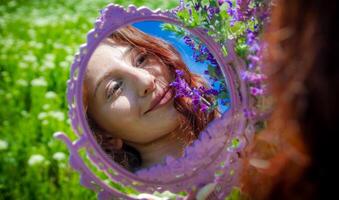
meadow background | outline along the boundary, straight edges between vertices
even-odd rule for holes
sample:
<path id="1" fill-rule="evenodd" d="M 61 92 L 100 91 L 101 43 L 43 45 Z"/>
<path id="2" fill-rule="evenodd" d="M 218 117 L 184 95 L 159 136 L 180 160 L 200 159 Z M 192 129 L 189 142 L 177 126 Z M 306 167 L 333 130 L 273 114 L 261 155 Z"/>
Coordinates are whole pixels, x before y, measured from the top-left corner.
<path id="1" fill-rule="evenodd" d="M 75 1 L 67 0 L 22 0 L 14 1 L 0 0 L 0 200 L 7 199 L 96 199 L 95 193 L 79 185 L 79 174 L 72 170 L 68 164 L 68 152 L 65 144 L 53 138 L 53 133 L 60 131 L 67 133 L 71 138 L 75 139 L 67 115 L 68 109 L 65 95 L 66 89 L 66 82 L 69 77 L 70 66 L 80 45 L 86 42 L 86 34 L 93 26 L 95 18 L 99 16 L 99 10 L 103 8 L 109 3 L 117 3 L 125 6 L 132 4 L 139 6 L 144 5 L 153 9 L 158 8 L 168 9 L 178 6 L 178 0 L 117 0 L 113 1 L 95 0 L 79 0 Z"/>

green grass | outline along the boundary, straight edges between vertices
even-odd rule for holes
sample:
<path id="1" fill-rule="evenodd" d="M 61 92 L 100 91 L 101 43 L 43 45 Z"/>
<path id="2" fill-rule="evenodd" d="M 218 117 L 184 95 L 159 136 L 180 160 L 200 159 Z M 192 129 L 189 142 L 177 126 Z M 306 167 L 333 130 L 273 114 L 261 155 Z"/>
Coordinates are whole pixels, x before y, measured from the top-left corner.
<path id="1" fill-rule="evenodd" d="M 96 199 L 95 193 L 79 185 L 79 174 L 72 170 L 68 164 L 68 153 L 65 144 L 53 138 L 53 132 L 62 131 L 75 138 L 69 123 L 67 114 L 68 110 L 65 96 L 66 82 L 69 77 L 70 66 L 74 55 L 78 50 L 79 46 L 85 42 L 87 33 L 92 27 L 99 10 L 103 8 L 110 2 L 101 0 L 56 1 L 48 0 L 14 1 L 0 0 L 0 199 Z M 134 4 L 138 6 L 145 5 L 153 9 L 158 8 L 172 8 L 178 5 L 177 0 L 166 1 L 160 0 L 141 0 L 137 1 L 117 0 L 113 3 L 125 5 Z"/>

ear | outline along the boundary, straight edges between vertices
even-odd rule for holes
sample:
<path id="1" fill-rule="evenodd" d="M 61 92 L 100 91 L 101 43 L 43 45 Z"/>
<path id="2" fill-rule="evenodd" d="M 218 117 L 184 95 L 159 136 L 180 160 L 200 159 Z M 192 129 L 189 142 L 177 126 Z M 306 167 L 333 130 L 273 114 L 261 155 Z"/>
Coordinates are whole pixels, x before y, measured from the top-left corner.
<path id="1" fill-rule="evenodd" d="M 110 149 L 114 150 L 118 150 L 122 149 L 123 145 L 123 140 L 119 138 L 112 136 L 112 134 L 107 132 L 103 130 L 101 130 L 96 133 L 99 133 L 102 137 L 102 144 Z"/>
<path id="2" fill-rule="evenodd" d="M 118 150 L 122 149 L 123 143 L 122 139 L 116 138 L 112 138 L 110 142 L 112 145 L 113 149 Z"/>

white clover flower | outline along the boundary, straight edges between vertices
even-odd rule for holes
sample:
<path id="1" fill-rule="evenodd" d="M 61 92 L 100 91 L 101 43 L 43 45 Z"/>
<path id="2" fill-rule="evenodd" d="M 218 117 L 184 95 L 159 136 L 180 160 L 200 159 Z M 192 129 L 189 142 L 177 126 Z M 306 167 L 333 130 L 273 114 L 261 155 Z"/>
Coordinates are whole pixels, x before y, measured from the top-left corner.
<path id="1" fill-rule="evenodd" d="M 75 51 L 71 48 L 69 47 L 65 47 L 67 48 L 64 48 L 68 55 L 69 54 L 73 54 L 74 52 Z M 65 59 L 71 62 L 73 58 L 69 59 Z M 67 58 L 67 57 L 66 56 L 66 58 Z"/>
<path id="2" fill-rule="evenodd" d="M 65 153 L 61 152 L 57 152 L 53 154 L 53 159 L 56 159 L 54 160 L 60 161 L 66 159 L 66 157 Z"/>
<path id="3" fill-rule="evenodd" d="M 38 26 L 42 27 L 47 25 L 51 23 L 50 19 L 46 18 L 38 18 L 33 21 L 31 22 L 34 24 L 37 26 Z"/>
<path id="4" fill-rule="evenodd" d="M 52 147 L 54 143 L 54 140 L 51 140 L 46 144 L 50 147 Z"/>
<path id="5" fill-rule="evenodd" d="M 58 167 L 61 168 L 66 168 L 66 164 L 64 163 L 58 163 Z"/>
<path id="6" fill-rule="evenodd" d="M 36 55 L 35 57 L 33 54 L 29 54 L 24 56 L 23 55 L 23 60 L 27 62 L 31 62 L 32 63 L 37 61 Z"/>
<path id="7" fill-rule="evenodd" d="M 60 49 L 64 48 L 64 45 L 59 43 L 54 43 L 53 46 L 55 49 Z"/>
<path id="8" fill-rule="evenodd" d="M 5 45 L 3 46 L 13 46 L 15 42 L 13 38 L 7 38 L 4 42 Z"/>
<path id="9" fill-rule="evenodd" d="M 52 91 L 48 91 L 45 95 L 45 98 L 49 99 L 53 99 L 57 97 L 57 94 L 56 93 Z"/>
<path id="10" fill-rule="evenodd" d="M 47 113 L 46 112 L 42 112 L 38 114 L 38 119 L 41 120 L 45 119 L 47 117 Z"/>
<path id="11" fill-rule="evenodd" d="M 43 71 L 46 69 L 54 69 L 55 67 L 55 65 L 53 61 L 48 60 L 44 62 L 43 65 L 45 66 L 42 67 Z"/>
<path id="12" fill-rule="evenodd" d="M 34 154 L 33 156 L 32 154 L 28 161 L 28 163 L 30 166 L 39 165 L 37 164 L 42 164 L 45 159 L 44 156 L 43 156 L 39 154 Z"/>
<path id="13" fill-rule="evenodd" d="M 45 110 L 47 110 L 51 107 L 50 106 L 49 104 L 45 104 L 41 107 Z"/>
<path id="14" fill-rule="evenodd" d="M 48 125 L 49 123 L 49 121 L 47 120 L 43 120 L 42 123 L 42 125 Z"/>
<path id="15" fill-rule="evenodd" d="M 47 81 L 42 77 L 38 77 L 40 78 L 34 79 L 32 80 L 31 83 L 32 86 L 47 86 Z"/>
<path id="16" fill-rule="evenodd" d="M 23 117 L 26 117 L 30 114 L 25 110 L 23 110 L 20 112 Z"/>
<path id="17" fill-rule="evenodd" d="M 64 61 L 63 61 L 59 63 L 60 67 L 65 68 L 71 67 L 70 66 L 70 64 L 68 62 Z"/>
<path id="18" fill-rule="evenodd" d="M 50 116 L 51 116 L 59 121 L 64 121 L 65 117 L 64 113 L 60 111 L 51 111 L 49 112 Z"/>
<path id="19" fill-rule="evenodd" d="M 37 42 L 36 44 L 35 42 L 35 46 L 37 49 L 41 49 L 44 45 L 44 44 Z"/>
<path id="20" fill-rule="evenodd" d="M 28 82 L 27 81 L 22 79 L 18 79 L 16 82 L 19 86 L 23 86 L 24 87 L 28 86 Z"/>
<path id="21" fill-rule="evenodd" d="M 28 33 L 31 38 L 35 38 L 36 37 L 36 33 L 34 29 L 30 29 L 29 28 Z"/>
<path id="22" fill-rule="evenodd" d="M 72 62 L 74 58 L 73 56 L 69 55 L 68 56 L 67 55 L 65 59 L 68 63 L 72 63 Z M 71 50 L 68 51 L 72 51 L 72 49 L 71 48 L 66 48 Z"/>
<path id="23" fill-rule="evenodd" d="M 4 140 L 1 140 L 0 138 L 0 152 L 2 150 L 6 150 L 8 147 L 8 142 Z"/>
<path id="24" fill-rule="evenodd" d="M 19 68 L 24 69 L 28 68 L 28 64 L 25 62 L 19 62 L 18 64 Z"/>
<path id="25" fill-rule="evenodd" d="M 45 54 L 45 59 L 50 61 L 54 61 L 55 59 L 55 55 L 53 54 Z"/>

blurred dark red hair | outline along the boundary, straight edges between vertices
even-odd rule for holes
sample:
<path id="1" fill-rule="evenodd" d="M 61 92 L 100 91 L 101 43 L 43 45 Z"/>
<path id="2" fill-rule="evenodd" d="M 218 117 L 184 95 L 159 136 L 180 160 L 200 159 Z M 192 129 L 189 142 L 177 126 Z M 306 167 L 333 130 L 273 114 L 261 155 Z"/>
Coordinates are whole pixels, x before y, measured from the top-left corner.
<path id="1" fill-rule="evenodd" d="M 338 123 L 339 103 L 338 99 L 339 89 L 339 70 L 337 62 L 338 44 L 337 33 L 335 25 L 338 19 L 336 1 L 306 0 L 277 0 L 273 10 L 272 20 L 266 34 L 266 39 L 268 46 L 265 63 L 267 74 L 269 78 L 268 84 L 275 103 L 274 112 L 271 118 L 267 129 L 257 135 L 254 144 L 249 147 L 244 172 L 242 178 L 242 186 L 249 199 L 321 199 L 321 195 L 325 194 L 329 189 L 325 188 L 331 173 L 329 167 L 332 163 L 326 154 L 334 152 L 335 144 L 333 139 L 338 129 Z"/>

